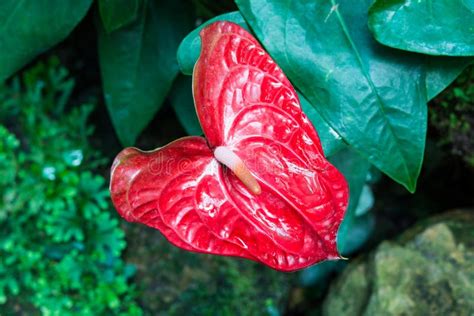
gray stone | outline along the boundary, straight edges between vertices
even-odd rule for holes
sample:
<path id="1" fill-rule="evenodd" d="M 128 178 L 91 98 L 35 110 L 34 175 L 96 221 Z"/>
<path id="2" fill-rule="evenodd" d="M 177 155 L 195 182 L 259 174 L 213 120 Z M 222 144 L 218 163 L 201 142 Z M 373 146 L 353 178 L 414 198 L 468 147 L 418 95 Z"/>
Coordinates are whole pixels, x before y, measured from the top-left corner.
<path id="1" fill-rule="evenodd" d="M 432 219 L 418 225 L 401 235 L 398 240 L 382 242 L 369 256 L 356 260 L 348 266 L 331 288 L 323 307 L 323 315 L 435 315 L 474 315 L 474 215 L 468 211 L 456 211 Z"/>

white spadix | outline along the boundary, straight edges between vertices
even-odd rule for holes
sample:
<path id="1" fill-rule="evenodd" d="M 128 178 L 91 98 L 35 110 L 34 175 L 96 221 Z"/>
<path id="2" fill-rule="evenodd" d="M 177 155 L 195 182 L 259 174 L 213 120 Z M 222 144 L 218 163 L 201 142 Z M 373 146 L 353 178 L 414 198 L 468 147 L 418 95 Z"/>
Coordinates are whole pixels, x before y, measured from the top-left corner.
<path id="1" fill-rule="evenodd" d="M 261 193 L 261 188 L 258 182 L 244 163 L 237 155 L 228 148 L 224 146 L 220 146 L 215 148 L 214 152 L 214 156 L 216 160 L 228 167 L 236 176 L 252 193 L 257 195 Z"/>

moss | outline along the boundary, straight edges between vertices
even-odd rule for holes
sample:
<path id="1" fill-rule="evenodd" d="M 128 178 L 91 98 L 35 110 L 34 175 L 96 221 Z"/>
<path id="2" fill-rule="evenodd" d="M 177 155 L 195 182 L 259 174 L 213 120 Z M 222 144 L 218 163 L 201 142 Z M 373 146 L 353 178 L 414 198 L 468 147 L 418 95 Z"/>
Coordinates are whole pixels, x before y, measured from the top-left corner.
<path id="1" fill-rule="evenodd" d="M 278 272 L 248 260 L 191 253 L 184 251 L 169 244 L 163 236 L 157 231 L 141 225 L 133 224 L 126 224 L 127 236 L 130 240 L 127 254 L 128 260 L 137 266 L 137 282 L 141 287 L 141 305 L 145 307 L 148 314 L 158 315 L 279 315 L 284 309 L 287 302 L 290 285 L 296 275 Z"/>
<path id="2" fill-rule="evenodd" d="M 361 262 L 353 266 L 353 268 L 345 270 L 342 277 L 337 280 L 333 287 L 340 289 L 339 295 L 328 296 L 325 303 L 326 310 L 325 313 L 329 315 L 350 315 L 346 313 L 350 310 L 353 315 L 358 315 L 362 313 L 365 307 L 370 294 L 370 284 L 367 277 L 368 273 L 368 268 L 367 264 Z"/>
<path id="3" fill-rule="evenodd" d="M 474 214 L 467 212 L 452 212 L 445 216 L 438 217 L 420 224 L 405 233 L 397 240 L 383 242 L 373 253 L 350 264 L 348 268 L 333 285 L 324 304 L 324 314 L 329 316 L 345 314 L 352 315 L 469 315 L 474 308 L 472 300 L 474 296 L 474 271 L 471 266 L 474 259 L 474 245 L 472 241 L 474 232 Z"/>

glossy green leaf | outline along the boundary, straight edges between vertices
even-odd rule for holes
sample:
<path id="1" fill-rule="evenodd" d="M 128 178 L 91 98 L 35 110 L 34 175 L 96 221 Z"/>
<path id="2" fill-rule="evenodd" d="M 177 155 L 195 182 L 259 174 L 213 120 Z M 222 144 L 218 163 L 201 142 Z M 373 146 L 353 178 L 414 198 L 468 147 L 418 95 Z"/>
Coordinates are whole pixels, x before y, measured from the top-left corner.
<path id="1" fill-rule="evenodd" d="M 249 29 L 242 16 L 239 12 L 230 12 L 216 17 L 207 21 L 194 30 L 186 36 L 179 46 L 177 54 L 177 57 L 181 72 L 187 75 L 192 75 L 193 69 L 196 62 L 199 56 L 201 48 L 201 41 L 199 35 L 201 29 L 210 24 L 217 21 L 229 21 L 238 24 L 248 30 Z"/>
<path id="2" fill-rule="evenodd" d="M 308 99 L 313 105 L 318 104 L 317 110 L 321 115 L 347 142 L 376 166 L 413 193 L 423 158 L 427 119 L 425 79 L 424 67 L 418 56 L 386 48 L 376 43 L 367 30 L 367 11 L 371 0 L 355 1 L 323 1 L 297 0 L 293 1 L 277 0 L 238 0 L 237 4 L 246 20 L 267 49 L 296 86 Z"/>
<path id="3" fill-rule="evenodd" d="M 429 101 L 433 98 L 448 86 L 462 71 L 466 67 L 473 62 L 474 59 L 469 57 L 451 57 L 434 56 L 425 58 L 426 62 L 426 87 Z M 199 35 L 200 30 L 207 25 L 215 21 L 224 20 L 231 21 L 238 24 L 247 29 L 249 28 L 240 12 L 231 12 L 216 17 L 206 22 L 190 33 L 185 38 L 182 42 L 178 50 L 178 60 L 181 70 L 184 74 L 191 75 L 195 63 L 199 55 L 201 46 Z"/>
<path id="4" fill-rule="evenodd" d="M 106 33 L 103 27 L 99 27 L 99 53 L 105 100 L 118 136 L 124 146 L 133 145 L 138 135 L 151 120 L 163 102 L 179 70 L 175 53 L 180 41 L 191 28 L 193 22 L 192 11 L 179 2 L 151 0 L 145 3 L 136 21 L 130 25 L 109 34 Z"/>
<path id="5" fill-rule="evenodd" d="M 474 0 L 377 0 L 371 7 L 369 13 L 369 27 L 378 41 L 383 44 L 395 48 L 432 55 L 459 56 L 474 56 Z"/>
<path id="6" fill-rule="evenodd" d="M 396 68 L 398 63 L 404 63 L 407 55 L 407 65 L 398 72 L 403 73 L 404 69 L 414 64 L 419 69 L 415 74 L 422 80 L 424 69 L 420 69 L 420 64 L 426 63 L 425 67 L 427 72 L 426 76 L 425 83 L 419 85 L 420 93 L 423 89 L 422 85 L 426 85 L 427 92 L 430 99 L 432 98 L 452 82 L 457 75 L 471 60 L 467 58 L 439 57 L 428 57 L 420 60 L 412 54 L 394 50 L 381 48 L 382 50 L 371 64 L 377 64 L 381 59 L 384 63 L 388 63 L 384 68 L 382 72 L 373 72 L 373 76 L 383 75 L 384 72 L 390 73 L 392 68 Z M 179 48 L 178 53 L 178 59 L 183 73 L 190 75 L 200 52 L 200 43 L 199 32 L 204 26 L 217 20 L 227 20 L 232 21 L 248 29 L 247 24 L 239 12 L 231 12 L 217 17 L 207 22 L 192 32 L 184 39 Z M 330 138 L 324 137 L 334 135 L 336 139 L 338 134 L 334 129 L 327 129 L 328 133 L 321 129 L 321 121 L 324 123 L 326 119 L 321 117 L 318 112 L 323 108 L 320 104 L 325 104 L 316 100 L 314 107 L 311 107 L 309 102 L 300 95 L 300 97 L 303 109 L 317 129 L 322 141 L 323 147 L 327 156 L 330 156 L 339 150 L 342 146 L 342 142 L 330 142 Z M 318 82 L 322 80 L 323 74 L 316 74 L 317 82 L 312 76 L 307 77 L 313 79 L 303 80 L 303 84 L 311 89 L 313 85 L 319 89 L 320 94 L 330 96 L 329 92 L 322 89 Z M 359 34 L 359 38 L 362 37 L 362 44 L 374 45 L 373 49 L 369 47 L 369 53 L 365 53 L 364 58 L 369 57 L 371 50 L 377 51 L 381 46 L 370 40 L 370 35 L 366 29 L 366 34 Z M 333 81 L 332 85 L 338 87 L 337 92 L 344 91 L 347 95 L 342 98 L 350 101 L 352 91 L 337 81 Z M 334 52 L 332 55 L 328 53 L 325 58 L 319 65 L 324 67 L 324 62 L 328 59 L 337 64 L 339 57 L 334 57 L 338 51 L 337 42 L 332 45 Z M 301 51 L 300 45 L 296 43 L 297 46 L 296 51 L 302 54 L 302 61 L 306 60 L 310 57 L 317 60 L 320 57 L 314 55 L 310 50 Z M 349 71 L 348 77 L 344 78 L 345 72 L 341 74 L 341 82 L 347 81 L 352 82 L 351 87 L 356 89 L 360 87 L 351 76 L 352 75 Z M 262 32 L 260 39 L 268 38 L 267 41 L 272 41 L 281 42 L 281 39 L 276 39 L 273 33 L 266 34 Z M 273 46 L 270 45 L 266 47 L 271 55 L 274 57 Z M 289 78 L 297 88 L 301 90 L 299 83 L 294 81 L 292 77 Z M 379 156 L 385 154 L 385 151 L 378 146 Z M 361 153 L 367 144 L 363 144 L 359 146 Z M 384 61 L 383 53 L 387 52 L 386 61 Z M 369 144 L 372 134 L 368 132 Z M 390 164 L 390 158 L 388 155 L 386 163 Z M 286 67 L 277 60 L 286 72 Z M 354 94 L 355 100 L 361 95 Z M 351 19 L 356 19 L 358 16 L 350 16 Z M 395 83 L 400 81 L 400 78 L 396 78 Z M 280 52 L 277 45 L 276 54 Z M 337 101 L 339 97 L 336 95 L 334 99 Z M 350 123 L 352 118 L 348 117 L 347 119 Z M 424 137 L 423 134 L 419 141 L 421 142 Z M 379 88 L 375 91 L 384 90 L 388 90 Z M 394 88 L 390 93 L 397 92 Z M 337 116 L 339 112 L 335 112 L 334 115 Z M 351 134 L 350 129 L 346 133 Z M 296 35 L 296 39 L 301 38 Z M 328 30 L 324 32 L 329 32 L 332 30 Z M 411 127 L 405 127 L 406 130 Z M 389 63 L 392 59 L 393 63 Z M 414 84 L 418 85 L 418 81 Z"/>
<path id="7" fill-rule="evenodd" d="M 203 134 L 202 129 L 197 116 L 195 108 L 194 103 L 192 92 L 192 77 L 180 75 L 175 81 L 173 85 L 170 95 L 170 101 L 173 108 L 180 122 L 188 134 L 189 135 L 194 135 L 194 136 Z"/>
<path id="8" fill-rule="evenodd" d="M 370 163 L 364 158 L 351 149 L 345 148 L 329 159 L 344 175 L 349 185 L 350 193 L 349 205 L 337 235 L 338 247 L 343 255 L 349 255 L 358 249 L 367 239 L 370 235 L 373 224 L 372 214 L 364 214 L 372 206 L 365 200 L 369 199 L 367 189 L 364 192 L 364 188 L 370 168 Z M 366 208 L 361 215 L 360 208 Z M 363 197 L 362 193 L 366 194 Z"/>
<path id="9" fill-rule="evenodd" d="M 300 93 L 298 93 L 302 109 L 307 116 L 310 120 L 317 131 L 326 157 L 330 157 L 346 147 L 346 144 L 341 137 L 321 116 L 306 98 Z"/>
<path id="10" fill-rule="evenodd" d="M 2 0 L 0 3 L 0 82 L 4 80 L 36 56 L 54 45 L 65 38 L 82 19 L 86 14 L 93 0 Z"/>
<path id="11" fill-rule="evenodd" d="M 140 0 L 99 0 L 98 3 L 99 11 L 101 18 L 103 26 L 107 33 L 114 31 L 134 21 L 137 16 L 139 10 L 140 4 Z"/>
<path id="12" fill-rule="evenodd" d="M 473 63 L 474 58 L 470 57 L 455 57 L 433 56 L 426 59 L 426 83 L 428 100 L 432 99 L 441 92 L 459 76 L 459 75 L 468 65 Z"/>
<path id="13" fill-rule="evenodd" d="M 358 204 L 355 210 L 355 215 L 357 216 L 361 216 L 365 214 L 373 207 L 374 203 L 374 196 L 372 191 L 369 185 L 367 185 L 367 184 L 363 186 L 358 203 Z"/>

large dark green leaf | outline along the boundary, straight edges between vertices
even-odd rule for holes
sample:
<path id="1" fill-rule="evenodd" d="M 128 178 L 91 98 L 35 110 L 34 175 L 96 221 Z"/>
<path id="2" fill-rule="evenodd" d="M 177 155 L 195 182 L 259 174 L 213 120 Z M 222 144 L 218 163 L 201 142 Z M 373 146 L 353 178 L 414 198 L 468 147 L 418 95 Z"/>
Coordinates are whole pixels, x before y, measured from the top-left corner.
<path id="1" fill-rule="evenodd" d="M 249 29 L 245 21 L 242 16 L 239 12 L 230 12 L 216 17 L 207 21 L 187 35 L 179 46 L 177 54 L 178 62 L 182 73 L 188 75 L 192 75 L 193 69 L 196 62 L 199 56 L 201 48 L 201 41 L 199 35 L 201 29 L 210 24 L 217 21 L 230 21 L 240 25 L 248 30 Z"/>
<path id="2" fill-rule="evenodd" d="M 442 91 L 452 82 L 456 79 L 463 70 L 465 68 L 474 61 L 474 58 L 470 57 L 455 57 L 433 56 L 426 59 L 426 83 L 428 100 L 432 99 Z"/>
<path id="3" fill-rule="evenodd" d="M 466 66 L 472 63 L 473 59 L 468 57 L 433 57 L 426 58 L 426 87 L 429 101 L 447 87 L 462 71 Z M 204 27 L 212 22 L 224 20 L 231 21 L 238 24 L 247 29 L 249 28 L 240 12 L 231 12 L 216 17 L 206 22 L 190 33 L 184 39 L 178 49 L 178 61 L 182 72 L 187 75 L 191 75 L 195 63 L 199 56 L 201 44 L 199 36 L 199 31 Z"/>
<path id="4" fill-rule="evenodd" d="M 93 0 L 2 0 L 0 3 L 0 82 L 4 80 L 37 55 L 46 50 L 65 38 L 86 14 Z"/>
<path id="5" fill-rule="evenodd" d="M 408 54 L 381 46 L 374 41 L 367 29 L 367 11 L 371 0 L 353 1 L 324 1 L 296 0 L 292 1 L 278 0 L 238 0 L 237 5 L 255 33 L 295 85 L 317 109 L 321 115 L 347 142 L 376 166 L 411 191 L 415 188 L 423 157 L 426 127 L 426 95 L 424 66 L 416 54 Z"/>
<path id="6" fill-rule="evenodd" d="M 122 27 L 134 21 L 138 13 L 140 5 L 140 0 L 99 0 L 98 5 L 101 18 L 105 30 L 109 33 Z"/>
<path id="7" fill-rule="evenodd" d="M 434 55 L 463 56 L 474 56 L 474 1 L 467 0 L 377 0 L 369 10 L 369 26 L 377 40 L 384 45 L 400 49 Z"/>
<path id="8" fill-rule="evenodd" d="M 120 140 L 125 146 L 132 145 L 141 131 L 151 120 L 165 98 L 179 69 L 176 58 L 176 50 L 179 43 L 192 26 L 193 18 L 189 11 L 181 2 L 150 0 L 146 2 L 134 23 L 109 34 L 106 33 L 103 27 L 99 27 L 99 53 L 105 100 L 116 131 Z"/>
<path id="9" fill-rule="evenodd" d="M 367 207 L 366 205 L 362 206 L 360 202 L 366 203 L 367 196 L 363 196 L 363 193 L 367 195 L 371 191 L 364 190 L 370 167 L 370 163 L 351 149 L 345 148 L 329 159 L 344 175 L 349 185 L 350 193 L 349 205 L 337 235 L 338 249 L 344 255 L 349 255 L 358 249 L 368 238 L 373 227 L 373 221 L 372 214 L 365 214 Z M 359 211 L 363 206 L 364 212 Z"/>
<path id="10" fill-rule="evenodd" d="M 404 67 L 409 67 L 414 63 L 419 72 L 417 75 L 421 80 L 423 69 L 420 69 L 420 64 L 426 63 L 426 82 L 421 85 L 426 85 L 427 93 L 430 99 L 440 92 L 455 79 L 455 78 L 471 60 L 467 58 L 439 57 L 431 57 L 425 58 L 421 61 L 409 53 L 382 48 L 373 41 L 371 41 L 368 34 L 364 38 L 363 34 L 361 35 L 370 47 L 368 47 L 369 53 L 372 49 L 376 51 L 383 49 L 377 54 L 377 58 L 370 64 L 375 64 L 384 59 L 383 52 L 387 52 L 387 61 L 394 60 L 393 65 L 390 64 L 384 68 L 384 72 L 390 72 L 392 68 L 396 68 L 398 63 L 403 64 L 405 60 L 404 56 L 407 56 L 408 64 Z M 181 44 L 178 51 L 178 58 L 182 73 L 192 74 L 192 70 L 200 52 L 200 39 L 198 34 L 201 29 L 208 24 L 218 20 L 227 20 L 238 24 L 248 29 L 247 24 L 239 12 L 231 12 L 217 17 L 203 24 L 188 35 Z M 312 103 L 316 106 L 311 107 L 309 102 L 300 95 L 303 109 L 318 130 L 326 155 L 330 156 L 339 149 L 342 142 L 333 142 L 324 135 L 334 136 L 333 141 L 338 138 L 337 133 L 333 128 L 323 129 L 321 121 L 324 123 L 326 118 L 322 119 L 316 110 L 321 111 L 321 102 Z M 341 74 L 341 82 L 334 81 L 333 85 L 340 86 L 340 89 L 349 95 L 345 97 L 351 99 L 351 89 L 344 89 L 344 82 L 352 79 L 349 71 L 348 78 L 344 78 L 344 73 Z M 268 38 L 267 41 L 273 40 L 281 43 L 281 39 L 275 38 L 273 33 L 266 34 L 262 32 L 260 39 Z M 317 88 L 319 85 L 317 83 L 322 76 L 317 75 L 318 81 L 304 80 L 303 85 L 313 85 Z M 330 53 L 324 57 L 336 64 L 338 57 L 332 57 Z M 308 56 L 304 56 L 303 61 L 309 57 L 313 59 L 319 58 L 310 52 Z M 267 48 L 272 56 L 274 56 L 273 45 Z M 355 90 L 354 97 L 357 98 L 361 94 Z M 299 90 L 300 86 L 298 82 L 292 81 Z M 391 93 L 396 92 L 396 89 L 390 88 Z M 379 75 L 380 72 L 373 72 L 374 75 Z M 337 47 L 332 46 L 337 54 Z M 297 47 L 296 50 L 301 52 L 301 48 Z M 384 155 L 383 150 L 378 155 Z M 358 16 L 351 16 L 350 18 L 355 18 Z M 400 82 L 400 78 L 394 82 Z M 357 88 L 358 84 L 352 84 Z M 424 89 L 420 86 L 420 92 Z M 300 39 L 297 35 L 295 39 Z M 382 70 L 380 75 L 384 75 Z M 349 116 L 348 120 L 353 120 Z M 364 32 L 368 33 L 367 28 Z M 279 50 L 275 51 L 278 55 Z M 366 136 L 370 138 L 371 134 Z M 399 71 L 403 72 L 404 68 Z M 288 55 L 292 55 L 291 51 Z M 324 90 L 320 93 L 324 94 Z M 369 57 L 364 55 L 364 58 Z"/>
<path id="11" fill-rule="evenodd" d="M 298 93 L 302 109 L 307 116 L 310 120 L 317 131 L 326 157 L 332 156 L 347 146 L 341 137 L 337 133 L 321 116 L 306 98 L 300 93 Z"/>
<path id="12" fill-rule="evenodd" d="M 188 134 L 189 135 L 201 135 L 203 134 L 201 126 L 196 113 L 192 92 L 192 77 L 180 75 L 175 81 L 172 89 L 170 95 L 170 101 L 173 108 L 180 122 Z"/>

